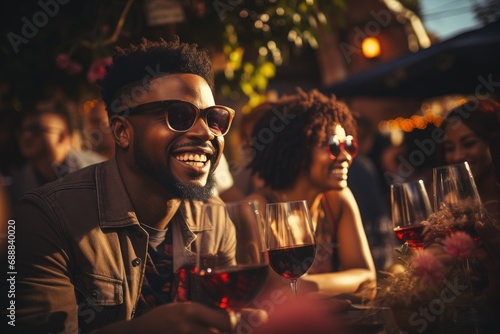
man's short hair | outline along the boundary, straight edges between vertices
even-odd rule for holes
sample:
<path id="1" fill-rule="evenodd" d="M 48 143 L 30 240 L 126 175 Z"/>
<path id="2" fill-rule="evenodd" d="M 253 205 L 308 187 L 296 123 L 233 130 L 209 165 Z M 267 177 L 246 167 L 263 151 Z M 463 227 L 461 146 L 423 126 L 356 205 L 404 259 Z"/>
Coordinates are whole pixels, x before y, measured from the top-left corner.
<path id="1" fill-rule="evenodd" d="M 213 90 L 213 75 L 210 58 L 207 52 L 198 48 L 197 44 L 181 43 L 177 35 L 173 40 L 168 42 L 162 39 L 158 41 L 153 41 L 143 38 L 140 43 L 136 45 L 132 44 L 126 49 L 118 47 L 114 50 L 113 62 L 107 69 L 107 74 L 99 83 L 102 90 L 102 95 L 109 117 L 116 113 L 118 107 L 132 103 L 140 102 L 141 97 L 148 89 L 151 80 L 168 74 L 189 73 L 197 75 L 205 79 Z"/>

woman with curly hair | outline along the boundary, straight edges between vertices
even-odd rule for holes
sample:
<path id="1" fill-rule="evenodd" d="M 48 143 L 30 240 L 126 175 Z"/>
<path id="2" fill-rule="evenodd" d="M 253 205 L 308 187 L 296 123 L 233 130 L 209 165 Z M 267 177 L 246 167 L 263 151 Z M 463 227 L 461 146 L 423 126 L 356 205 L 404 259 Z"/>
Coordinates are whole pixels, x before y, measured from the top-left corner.
<path id="1" fill-rule="evenodd" d="M 376 278 L 375 268 L 356 202 L 347 185 L 347 177 L 348 169 L 357 150 L 355 121 L 347 106 L 332 97 L 328 97 L 315 90 L 307 92 L 298 89 L 296 94 L 284 97 L 276 102 L 264 104 L 258 107 L 260 111 L 266 109 L 253 129 L 252 142 L 253 158 L 248 165 L 254 175 L 258 176 L 266 185 L 249 197 L 258 200 L 263 207 L 267 203 L 298 200 L 307 200 L 316 234 L 317 252 L 315 260 L 307 275 L 301 279 L 314 290 L 334 295 L 345 294 L 354 294 L 368 283 L 373 283 Z M 373 296 L 374 290 L 367 289 L 369 297 Z M 299 288 L 300 292 L 310 289 Z"/>

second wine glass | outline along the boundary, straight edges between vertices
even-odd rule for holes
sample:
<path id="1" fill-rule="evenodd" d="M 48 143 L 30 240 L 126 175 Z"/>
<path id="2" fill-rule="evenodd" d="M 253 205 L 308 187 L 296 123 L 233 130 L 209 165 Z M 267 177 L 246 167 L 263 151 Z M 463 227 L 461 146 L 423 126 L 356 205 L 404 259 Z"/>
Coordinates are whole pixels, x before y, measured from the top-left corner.
<path id="1" fill-rule="evenodd" d="M 448 227 L 450 232 L 461 230 L 467 232 L 477 240 L 478 236 L 474 226 L 475 222 L 481 220 L 482 214 L 482 203 L 472 174 L 469 166 L 467 162 L 460 163 L 433 168 L 434 204 L 435 211 L 448 212 L 453 218 L 453 225 Z"/>
<path id="2" fill-rule="evenodd" d="M 297 279 L 304 275 L 310 268 L 314 260 L 316 252 L 316 245 L 314 232 L 306 200 L 298 201 L 271 203 L 266 205 L 266 219 L 267 223 L 266 232 L 266 240 L 269 259 L 269 264 L 276 273 L 290 280 L 292 291 L 296 297 L 297 294 Z"/>
<path id="3" fill-rule="evenodd" d="M 425 220 L 432 214 L 432 210 L 429 198 L 423 180 L 391 184 L 391 206 L 393 226 L 396 236 L 403 242 L 407 242 L 413 247 L 419 249 L 424 248 L 424 237 L 423 232 L 425 226 L 421 223 Z"/>
<path id="4" fill-rule="evenodd" d="M 232 310 L 241 309 L 257 295 L 265 283 L 268 270 L 268 261 L 264 250 L 263 227 L 264 223 L 258 208 L 258 201 L 246 201 L 226 204 L 205 204 L 202 211 L 201 229 L 195 241 L 196 245 L 197 262 L 196 277 L 198 290 L 197 294 L 198 300 L 223 309 Z M 217 231 L 212 227 L 216 221 L 225 223 L 225 228 Z"/>

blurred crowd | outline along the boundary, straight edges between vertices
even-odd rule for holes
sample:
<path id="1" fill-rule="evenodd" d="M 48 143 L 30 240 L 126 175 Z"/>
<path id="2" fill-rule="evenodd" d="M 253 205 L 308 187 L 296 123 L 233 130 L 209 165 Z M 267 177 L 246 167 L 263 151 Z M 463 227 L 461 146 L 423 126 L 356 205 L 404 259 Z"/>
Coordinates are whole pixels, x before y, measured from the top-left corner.
<path id="1" fill-rule="evenodd" d="M 432 197 L 432 169 L 440 165 L 466 161 L 470 164 L 480 192 L 484 197 L 485 206 L 498 217 L 498 194 L 493 163 L 494 152 L 490 153 L 488 147 L 498 141 L 497 135 L 499 103 L 490 100 L 482 101 L 476 106 L 474 100 L 469 100 L 468 105 L 474 110 L 473 117 L 463 116 L 464 105 L 447 112 L 451 121 L 460 115 L 462 121 L 461 128 L 448 126 L 447 120 L 439 127 L 429 122 L 424 129 L 415 129 L 410 132 L 400 132 L 404 135 L 397 141 L 389 134 L 380 132 L 376 124 L 368 117 L 352 111 L 356 120 L 358 152 L 349 169 L 348 185 L 358 204 L 363 224 L 377 270 L 387 269 L 393 262 L 393 249 L 399 243 L 393 234 L 390 207 L 390 187 L 392 183 L 422 179 Z M 11 208 L 24 192 L 60 178 L 80 168 L 109 159 L 114 153 L 114 141 L 110 131 L 106 109 L 97 86 L 88 86 L 82 89 L 78 99 L 69 98 L 62 87 L 53 86 L 45 88 L 39 96 L 28 101 L 22 101 L 17 108 L 4 103 L 0 112 L 0 174 L 0 213 L 3 222 L 8 219 Z M 237 126 L 231 130 L 238 135 L 227 137 L 238 142 L 227 146 L 238 148 L 233 152 L 225 152 L 216 174 L 217 191 L 224 201 L 238 201 L 266 185 L 245 165 L 252 160 L 252 133 L 253 127 L 262 115 L 262 110 L 256 108 L 250 113 L 243 114 L 237 113 Z M 446 142 L 437 138 L 437 134 L 446 130 Z"/>
<path id="2" fill-rule="evenodd" d="M 13 212 L 17 226 L 17 241 L 19 322 L 29 329 L 43 323 L 50 329 L 74 326 L 73 321 L 84 331 L 110 327 L 119 332 L 127 328 L 164 331 L 164 321 L 180 326 L 226 329 L 241 321 L 232 312 L 218 313 L 195 303 L 180 303 L 187 274 L 181 264 L 200 249 L 192 241 L 204 234 L 218 249 L 211 253 L 233 262 L 236 234 L 228 219 L 213 219 L 211 228 L 197 226 L 204 204 L 256 199 L 262 207 L 268 203 L 306 201 L 315 235 L 313 260 L 300 275 L 301 293 L 318 292 L 339 298 L 334 314 L 349 308 L 351 303 L 340 299 L 363 303 L 376 297 L 378 273 L 393 266 L 396 241 L 391 220 L 389 188 L 393 183 L 422 179 L 431 193 L 432 169 L 439 165 L 468 161 L 488 217 L 476 226 L 485 247 L 484 261 L 489 264 L 491 296 L 498 298 L 499 249 L 500 175 L 499 169 L 500 103 L 473 97 L 446 114 L 441 126 L 429 125 L 423 129 L 405 133 L 399 141 L 382 133 L 368 116 L 359 114 L 334 96 L 326 96 L 316 89 L 305 91 L 299 88 L 292 94 L 262 103 L 249 114 L 235 113 L 241 119 L 236 127 L 238 143 L 225 146 L 225 137 L 233 119 L 234 109 L 214 102 L 208 55 L 176 40 L 155 42 L 144 39 L 139 46 L 131 46 L 129 52 L 118 52 L 102 83 L 103 99 L 97 87 L 86 87 L 75 100 L 64 93 L 64 87 L 45 87 L 37 96 L 0 111 L 1 154 L 0 223 L 5 224 Z M 113 103 L 140 85 L 133 67 L 140 68 L 162 58 L 162 75 L 152 78 L 141 104 L 136 101 L 111 111 Z M 288 330 L 283 319 L 302 312 L 296 298 L 292 303 L 275 314 L 262 333 Z M 108 308 L 87 324 L 80 310 L 101 302 Z M 263 288 L 270 294 L 284 290 L 279 272 Z M 326 319 L 328 312 L 313 300 L 307 311 L 318 319 Z M 310 321 L 296 317 L 301 325 L 312 329 Z M 327 321 L 319 327 L 330 328 L 340 323 Z M 223 148 L 237 147 L 237 153 Z M 270 301 L 255 299 L 261 305 Z"/>
<path id="3" fill-rule="evenodd" d="M 92 164 L 104 161 L 114 154 L 114 141 L 109 130 L 108 118 L 104 105 L 100 100 L 96 89 L 82 92 L 82 101 L 71 100 L 64 93 L 62 87 L 47 88 L 40 96 L 27 101 L 22 101 L 19 110 L 12 107 L 0 111 L 2 134 L 0 145 L 0 150 L 2 157 L 0 167 L 4 195 L 10 204 L 5 204 L 6 208 L 2 213 L 8 216 L 9 207 L 15 203 L 24 192 L 38 187 L 46 183 L 57 180 L 74 171 Z"/>

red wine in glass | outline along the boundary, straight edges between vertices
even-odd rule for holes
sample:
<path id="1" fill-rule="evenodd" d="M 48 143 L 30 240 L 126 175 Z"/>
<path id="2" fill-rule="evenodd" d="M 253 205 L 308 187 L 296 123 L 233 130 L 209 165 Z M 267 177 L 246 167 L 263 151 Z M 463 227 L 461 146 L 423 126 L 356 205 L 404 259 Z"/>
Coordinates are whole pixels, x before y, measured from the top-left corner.
<path id="1" fill-rule="evenodd" d="M 268 252 L 270 265 L 276 273 L 288 279 L 297 279 L 306 273 L 314 261 L 316 246 L 314 245 L 303 245 L 299 246 L 293 246 L 270 250 Z"/>
<path id="2" fill-rule="evenodd" d="M 297 279 L 303 275 L 308 271 L 314 260 L 316 251 L 316 241 L 307 203 L 304 199 L 299 201 L 293 201 L 273 203 L 266 204 L 266 242 L 270 266 L 276 273 L 288 279 L 290 283 L 293 294 L 297 297 Z"/>
<path id="3" fill-rule="evenodd" d="M 423 181 L 419 180 L 400 183 L 391 184 L 391 205 L 393 229 L 397 236 L 401 241 L 406 242 L 413 247 L 423 249 L 425 239 L 423 234 L 424 228 L 423 222 L 432 214 L 431 204 Z"/>
<path id="4" fill-rule="evenodd" d="M 198 276 L 200 284 L 203 290 L 205 297 L 211 301 L 216 306 L 222 309 L 238 309 L 243 307 L 256 296 L 264 284 L 266 280 L 268 269 L 267 263 L 260 265 L 248 265 L 229 267 L 225 269 L 206 272 Z"/>
<path id="5" fill-rule="evenodd" d="M 414 225 L 416 226 L 401 227 L 397 227 L 393 229 L 398 239 L 404 243 L 406 242 L 415 248 L 423 248 L 424 244 L 424 237 L 423 235 L 424 225 Z"/>
<path id="6" fill-rule="evenodd" d="M 255 201 L 245 201 L 233 203 L 214 203 L 206 204 L 202 207 L 200 224 L 199 228 L 200 232 L 194 242 L 197 268 L 194 277 L 196 281 L 196 289 L 193 294 L 195 300 L 226 310 L 237 310 L 243 307 L 255 297 L 265 284 L 269 266 L 264 247 L 263 230 L 264 222 L 259 210 L 259 204 Z M 224 229 L 225 233 L 217 233 L 213 227 L 218 224 Z"/>

